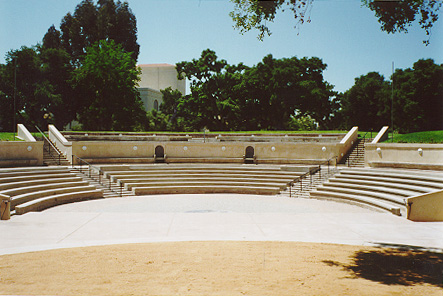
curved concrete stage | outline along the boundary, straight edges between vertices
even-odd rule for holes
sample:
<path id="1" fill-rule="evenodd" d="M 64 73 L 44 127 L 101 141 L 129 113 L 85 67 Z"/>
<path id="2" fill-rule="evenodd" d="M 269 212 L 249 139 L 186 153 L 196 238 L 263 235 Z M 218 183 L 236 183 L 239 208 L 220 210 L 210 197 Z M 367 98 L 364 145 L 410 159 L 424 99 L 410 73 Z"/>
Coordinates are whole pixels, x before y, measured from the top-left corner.
<path id="1" fill-rule="evenodd" d="M 413 246 L 443 252 L 443 222 L 415 222 L 387 213 L 331 201 L 275 196 L 224 194 L 198 195 L 174 195 L 138 196 L 127 198 L 113 198 L 87 201 L 59 206 L 40 212 L 34 212 L 14 217 L 7 221 L 0 221 L 0 254 L 7 254 L 50 249 L 112 244 L 148 242 L 175 241 L 233 240 L 250 241 L 286 241 L 319 242 L 359 245 Z"/>

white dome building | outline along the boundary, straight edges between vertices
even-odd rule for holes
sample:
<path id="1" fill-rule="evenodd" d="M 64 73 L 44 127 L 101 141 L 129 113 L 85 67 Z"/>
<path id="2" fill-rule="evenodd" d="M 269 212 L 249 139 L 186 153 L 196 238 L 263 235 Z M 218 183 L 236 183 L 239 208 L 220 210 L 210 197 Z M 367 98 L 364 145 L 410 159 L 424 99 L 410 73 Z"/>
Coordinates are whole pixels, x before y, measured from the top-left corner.
<path id="1" fill-rule="evenodd" d="M 158 110 L 162 102 L 163 102 L 161 90 L 171 87 L 174 90 L 179 90 L 184 96 L 186 91 L 186 79 L 178 80 L 175 65 L 165 64 L 141 64 L 137 66 L 141 68 L 141 79 L 139 82 L 138 90 L 145 109 L 147 111 L 154 109 Z"/>

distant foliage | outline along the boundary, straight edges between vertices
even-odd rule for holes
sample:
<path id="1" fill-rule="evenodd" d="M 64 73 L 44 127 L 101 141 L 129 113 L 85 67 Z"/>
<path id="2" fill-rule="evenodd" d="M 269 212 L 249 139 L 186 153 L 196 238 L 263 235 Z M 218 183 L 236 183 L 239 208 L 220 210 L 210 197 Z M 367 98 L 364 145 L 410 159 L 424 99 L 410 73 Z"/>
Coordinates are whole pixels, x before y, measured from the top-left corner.
<path id="1" fill-rule="evenodd" d="M 374 12 L 381 25 L 381 30 L 389 33 L 402 32 L 408 32 L 407 27 L 411 25 L 417 19 L 420 26 L 426 33 L 426 35 L 430 35 L 431 29 L 434 24 L 438 19 L 438 12 L 443 2 L 439 0 L 361 0 L 362 4 Z M 289 9 L 294 16 L 297 26 L 306 22 L 310 22 L 310 11 L 315 0 L 275 0 L 271 1 L 249 0 L 230 0 L 235 4 L 234 9 L 230 14 L 231 18 L 233 19 L 235 28 L 239 29 L 242 34 L 253 29 L 259 30 L 258 39 L 261 40 L 267 35 L 271 35 L 271 31 L 268 27 L 268 23 L 273 22 L 276 16 L 279 11 L 284 11 Z M 423 42 L 429 45 L 429 38 Z"/>
<path id="2" fill-rule="evenodd" d="M 108 41 L 102 40 L 87 48 L 85 57 L 81 66 L 74 71 L 73 80 L 75 87 L 80 93 L 83 99 L 80 103 L 79 120 L 85 130 L 134 130 L 142 128 L 140 124 L 146 116 L 139 94 L 136 88 L 140 73 L 131 55 L 123 50 L 121 45 L 117 44 L 112 40 Z"/>
<path id="3" fill-rule="evenodd" d="M 139 46 L 137 42 L 137 30 L 135 17 L 127 3 L 113 0 L 98 0 L 97 5 L 91 0 L 83 0 L 76 8 L 73 14 L 69 13 L 64 17 L 58 30 L 54 25 L 50 27 L 39 45 L 10 51 L 6 58 L 6 65 L 0 65 L 0 126 L 0 130 L 14 130 L 14 85 L 16 80 L 15 120 L 32 127 L 37 124 L 41 128 L 51 122 L 61 129 L 73 120 L 78 120 L 86 127 L 93 129 L 117 128 L 116 123 L 120 124 L 118 129 L 144 129 L 147 124 L 146 114 L 140 115 L 140 110 L 135 83 L 138 79 L 135 63 L 139 53 Z M 127 104 L 119 107 L 112 116 L 107 113 L 114 108 L 113 101 L 118 94 L 121 100 L 128 100 Z M 93 56 L 91 48 L 97 48 L 98 44 L 102 51 Z M 109 90 L 109 101 L 101 96 L 107 96 L 103 82 Z M 115 64 L 106 64 L 105 57 Z M 106 118 L 102 118 L 97 114 L 104 114 Z M 97 105 L 99 99 L 104 104 Z M 110 120 L 106 124 L 101 120 Z M 86 114 L 92 115 L 87 120 Z M 87 77 L 86 82 L 82 76 Z M 123 115 L 130 118 L 122 118 Z"/>
<path id="4" fill-rule="evenodd" d="M 60 26 L 61 32 L 54 32 L 51 28 L 48 34 L 60 34 L 60 46 L 70 55 L 72 63 L 76 66 L 80 65 L 86 53 L 86 48 L 101 40 L 112 40 L 121 45 L 124 51 L 130 53 L 133 59 L 137 60 L 139 53 L 139 45 L 137 42 L 137 28 L 136 19 L 127 2 L 123 2 L 111 0 L 99 0 L 96 6 L 93 0 L 83 0 L 76 8 L 73 14 L 69 13 L 62 19 Z"/>
<path id="5" fill-rule="evenodd" d="M 354 125 L 358 125 L 361 130 L 378 130 L 384 125 L 391 125 L 391 110 L 393 115 L 394 129 L 402 133 L 422 131 L 443 130 L 443 65 L 438 65 L 431 59 L 417 61 L 412 68 L 395 70 L 393 77 L 394 86 L 392 90 L 392 81 L 386 81 L 384 77 L 378 73 L 372 72 L 355 79 L 355 84 L 341 96 L 341 110 L 338 115 L 342 120 L 342 128 L 349 128 Z M 393 102 L 393 110 L 391 107 Z"/>
<path id="6" fill-rule="evenodd" d="M 242 64 L 230 65 L 224 59 L 219 59 L 214 51 L 208 49 L 203 51 L 199 59 L 194 59 L 189 62 L 181 62 L 177 64 L 177 70 L 180 78 L 184 76 L 191 82 L 191 94 L 184 96 L 170 89 L 163 91 L 163 103 L 160 107 L 161 112 L 167 115 L 170 126 L 178 129 L 199 131 L 205 128 L 224 131 L 239 130 L 273 130 L 298 129 L 305 127 L 312 129 L 316 127 L 327 128 L 331 126 L 334 113 L 338 107 L 338 103 L 334 100 L 336 93 L 332 91 L 333 87 L 324 80 L 322 73 L 327 66 L 318 58 L 292 58 L 276 59 L 269 55 L 263 58 L 262 62 L 252 67 L 248 67 Z"/>

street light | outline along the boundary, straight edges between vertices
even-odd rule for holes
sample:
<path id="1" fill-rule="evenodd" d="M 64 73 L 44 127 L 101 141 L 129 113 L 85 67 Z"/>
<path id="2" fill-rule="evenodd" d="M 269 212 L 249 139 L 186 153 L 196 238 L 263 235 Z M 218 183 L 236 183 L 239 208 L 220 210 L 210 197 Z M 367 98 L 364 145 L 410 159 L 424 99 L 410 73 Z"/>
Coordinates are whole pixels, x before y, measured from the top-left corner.
<path id="1" fill-rule="evenodd" d="M 16 79 L 17 65 L 17 61 L 15 57 L 14 59 L 14 83 L 13 100 L 13 126 L 14 140 L 16 136 L 16 99 Z"/>
<path id="2" fill-rule="evenodd" d="M 394 92 L 394 60 L 392 63 L 392 81 L 391 86 L 392 84 L 391 93 L 391 122 L 392 136 L 391 140 L 393 143 L 394 133 L 393 114 L 393 110 L 394 102 L 393 104 Z"/>

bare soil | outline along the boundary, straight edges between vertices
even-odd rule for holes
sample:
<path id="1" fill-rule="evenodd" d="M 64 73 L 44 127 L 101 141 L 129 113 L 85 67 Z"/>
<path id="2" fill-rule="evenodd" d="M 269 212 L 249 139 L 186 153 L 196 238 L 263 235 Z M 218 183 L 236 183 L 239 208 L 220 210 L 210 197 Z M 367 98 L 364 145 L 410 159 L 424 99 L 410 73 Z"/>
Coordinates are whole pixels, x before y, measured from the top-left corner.
<path id="1" fill-rule="evenodd" d="M 180 242 L 116 245 L 55 250 L 0 256 L 0 294 L 13 295 L 439 295 L 443 295 L 443 254 L 410 250 L 313 243 L 275 242 L 223 242 Z"/>

